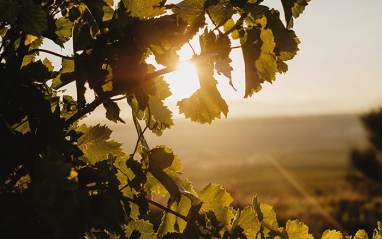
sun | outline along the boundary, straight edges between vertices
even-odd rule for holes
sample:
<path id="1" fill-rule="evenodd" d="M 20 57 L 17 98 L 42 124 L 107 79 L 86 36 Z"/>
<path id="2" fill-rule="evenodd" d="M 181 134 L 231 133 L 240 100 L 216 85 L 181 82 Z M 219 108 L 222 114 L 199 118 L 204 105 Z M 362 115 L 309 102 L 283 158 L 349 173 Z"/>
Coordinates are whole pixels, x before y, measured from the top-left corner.
<path id="1" fill-rule="evenodd" d="M 165 79 L 169 84 L 169 86 L 172 93 L 171 99 L 178 101 L 184 98 L 190 97 L 196 90 L 200 88 L 199 81 L 195 66 L 192 62 L 181 62 L 177 67 L 176 71 L 166 75 Z"/>

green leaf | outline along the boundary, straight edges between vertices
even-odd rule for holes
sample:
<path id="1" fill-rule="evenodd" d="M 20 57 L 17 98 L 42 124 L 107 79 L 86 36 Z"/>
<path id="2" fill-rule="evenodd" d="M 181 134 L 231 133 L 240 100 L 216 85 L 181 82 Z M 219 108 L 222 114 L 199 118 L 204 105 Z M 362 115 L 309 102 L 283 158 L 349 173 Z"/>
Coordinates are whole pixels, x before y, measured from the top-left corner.
<path id="1" fill-rule="evenodd" d="M 213 76 L 213 67 L 210 63 L 206 62 L 201 62 L 196 65 L 197 72 L 199 77 L 200 87 L 190 98 L 184 99 L 178 102 L 179 110 L 180 113 L 184 113 L 186 118 L 190 118 L 192 122 L 193 121 L 198 122 L 203 124 L 207 123 L 211 124 L 214 119 L 220 118 L 222 112 L 227 118 L 228 110 L 228 106 L 225 101 L 221 96 L 216 86 L 217 82 Z"/>
<path id="2" fill-rule="evenodd" d="M 272 10 L 266 12 L 266 16 L 267 20 L 266 27 L 267 28 L 271 29 L 274 37 L 274 41 L 276 44 L 274 52 L 284 61 L 292 59 L 297 53 L 298 49 L 299 51 L 298 45 L 300 42 L 298 38 L 293 30 L 288 30 L 280 20 L 280 15 L 278 11 L 272 9 Z"/>
<path id="3" fill-rule="evenodd" d="M 113 6 L 113 1 L 97 0 L 84 0 L 83 2 L 85 3 L 94 20 L 97 24 L 98 28 L 101 29 L 107 28 L 108 24 L 106 22 L 110 21 L 113 17 L 114 13 Z"/>
<path id="4" fill-rule="evenodd" d="M 219 222 L 219 225 L 223 226 L 230 224 L 231 220 L 233 219 L 234 215 L 229 208 L 230 204 L 233 202 L 233 198 L 219 185 L 209 183 L 202 191 L 200 195 L 200 199 L 203 203 L 201 209 L 207 212 L 212 211 Z"/>
<path id="5" fill-rule="evenodd" d="M 156 90 L 154 95 L 148 95 L 149 99 L 148 101 L 150 109 L 150 115 L 148 111 L 146 115 L 146 122 L 150 121 L 149 124 L 150 129 L 159 136 L 161 135 L 164 129 L 169 128 L 174 125 L 172 117 L 172 112 L 168 108 L 168 107 L 164 105 L 163 101 L 172 94 L 167 83 L 163 79 L 163 77 L 158 77 L 153 79 L 155 86 Z M 151 119 L 147 118 L 151 115 Z"/>
<path id="6" fill-rule="evenodd" d="M 221 3 L 215 4 L 217 5 L 212 5 L 207 8 L 207 11 L 211 19 L 215 25 L 216 26 L 221 26 L 225 24 L 230 18 L 231 20 L 232 15 L 236 12 L 231 4 L 229 3 L 219 2 Z"/>
<path id="7" fill-rule="evenodd" d="M 265 225 L 267 229 L 269 229 L 273 231 L 278 231 L 279 226 L 277 222 L 275 210 L 274 212 L 273 207 L 265 203 L 260 203 L 260 209 L 262 218 L 261 219 L 261 223 Z"/>
<path id="8" fill-rule="evenodd" d="M 36 4 L 33 0 L 23 0 L 23 12 L 22 29 L 28 34 L 30 34 L 39 37 L 41 36 L 43 31 L 45 31 L 48 27 L 47 15 L 46 14 L 40 5 Z"/>
<path id="9" fill-rule="evenodd" d="M 102 126 L 99 124 L 95 126 L 88 127 L 84 124 L 79 127 L 77 131 L 84 133 L 78 140 L 78 145 L 84 154 L 82 159 L 87 162 L 94 165 L 100 161 L 106 160 L 109 154 L 117 155 L 122 153 L 121 144 L 112 140 L 108 140 L 112 132 L 107 126 Z"/>
<path id="10" fill-rule="evenodd" d="M 26 65 L 21 68 L 21 74 L 25 77 L 30 79 L 30 80 L 39 82 L 43 83 L 52 78 L 53 67 L 51 62 L 46 58 L 42 61 L 41 60 L 34 62 L 32 62 Z"/>
<path id="11" fill-rule="evenodd" d="M 165 13 L 165 8 L 160 6 L 162 5 L 160 4 L 163 0 L 147 0 L 143 1 L 139 0 L 122 0 L 125 6 L 132 17 L 137 17 L 141 19 L 143 19 L 152 18 L 161 14 Z"/>
<path id="12" fill-rule="evenodd" d="M 245 98 L 254 94 L 252 93 L 258 92 L 261 88 L 260 84 L 264 82 L 264 78 L 262 74 L 258 70 L 256 64 L 256 60 L 260 57 L 261 51 L 262 42 L 260 38 L 260 29 L 253 28 L 246 31 L 246 37 L 241 39 L 242 49 L 245 67 Z"/>
<path id="13" fill-rule="evenodd" d="M 360 230 L 358 230 L 354 237 L 354 239 L 368 239 L 368 235 L 366 231 L 362 229 Z"/>
<path id="14" fill-rule="evenodd" d="M 153 228 L 153 226 L 149 221 L 139 220 L 133 220 L 128 223 L 129 224 L 123 226 L 126 238 L 140 238 L 151 239 L 155 239 L 158 237 L 157 236 Z"/>
<path id="15" fill-rule="evenodd" d="M 0 0 L 0 22 L 4 22 L 11 23 L 11 24 L 15 22 L 18 16 L 20 9 L 20 5 L 19 7 L 18 1 L 10 0 Z"/>
<path id="16" fill-rule="evenodd" d="M 288 236 L 289 239 L 313 239 L 313 237 L 312 235 L 308 233 L 309 228 L 303 223 L 296 220 L 290 221 L 292 220 L 288 220 L 286 224 L 286 229 Z"/>
<path id="17" fill-rule="evenodd" d="M 183 1 L 177 4 L 177 8 L 173 9 L 174 12 L 179 13 L 181 18 L 191 24 L 197 21 L 202 16 L 204 16 L 205 11 L 204 7 L 205 3 L 206 0 L 183 0 Z"/>
<path id="18" fill-rule="evenodd" d="M 63 44 L 69 40 L 72 36 L 72 34 L 74 23 L 69 20 L 69 19 L 65 17 L 60 17 L 62 18 L 57 19 L 55 23 L 56 25 L 56 29 L 55 33 L 57 36 L 58 37 L 54 40 L 56 44 L 57 44 L 63 48 L 64 46 Z"/>
<path id="19" fill-rule="evenodd" d="M 119 117 L 120 109 L 117 103 L 113 102 L 112 100 L 108 99 L 103 102 L 103 106 L 105 107 L 106 111 L 106 118 L 115 123 L 117 123 L 117 121 L 121 121 L 122 123 L 126 123 Z"/>
<path id="20" fill-rule="evenodd" d="M 59 75 L 55 78 L 53 80 L 51 87 L 54 89 L 58 89 L 62 87 L 71 82 L 74 76 L 75 63 L 74 60 L 67 59 L 63 58 L 61 62 L 61 66 L 62 66 L 59 72 Z"/>
<path id="21" fill-rule="evenodd" d="M 248 239 L 256 239 L 261 227 L 261 225 L 257 217 L 257 213 L 249 207 L 245 207 L 242 211 L 238 211 L 235 216 L 232 229 L 231 234 L 240 233 L 244 234 Z M 241 233 L 240 229 L 244 230 Z"/>
<path id="22" fill-rule="evenodd" d="M 163 236 L 169 233 L 173 233 L 178 232 L 182 233 L 186 227 L 187 226 L 187 222 L 182 219 L 171 213 L 165 213 L 163 217 L 160 225 L 158 231 L 158 235 Z M 191 200 L 185 196 L 182 195 L 180 201 L 178 202 L 175 201 L 171 206 L 170 209 L 186 217 L 188 214 L 191 207 Z"/>
<path id="23" fill-rule="evenodd" d="M 231 87 L 235 89 L 235 87 L 233 86 L 231 70 L 232 71 L 233 69 L 230 64 L 232 61 L 229 57 L 225 59 L 223 59 L 219 57 L 216 62 L 215 67 L 216 70 L 219 75 L 222 74 L 229 79 L 229 83 L 231 86 Z"/>
<path id="24" fill-rule="evenodd" d="M 175 199 L 180 200 L 181 195 L 179 187 L 181 187 L 181 181 L 179 177 L 179 173 L 182 169 L 179 159 L 173 154 L 172 150 L 164 146 L 157 146 L 157 147 L 149 151 L 148 155 L 149 159 L 149 166 L 148 170 L 163 186 Z M 166 192 L 162 190 L 153 182 L 148 177 L 148 181 L 147 188 L 151 191 L 153 191 L 160 195 L 164 196 Z"/>
<path id="25" fill-rule="evenodd" d="M 281 0 L 283 7 L 285 15 L 286 24 L 288 28 L 292 28 L 293 26 L 293 18 L 298 18 L 301 13 L 305 10 L 305 8 L 311 0 Z"/>
<path id="26" fill-rule="evenodd" d="M 321 239 L 343 239 L 343 236 L 341 232 L 334 230 L 326 230 L 323 234 Z"/>
<path id="27" fill-rule="evenodd" d="M 256 61 L 256 64 L 257 68 L 262 74 L 265 80 L 271 83 L 275 80 L 275 76 L 278 71 L 276 57 L 274 51 L 275 45 L 272 31 L 269 29 L 262 29 L 260 35 L 261 40 L 263 43 L 261 47 L 261 53 L 259 57 Z"/>

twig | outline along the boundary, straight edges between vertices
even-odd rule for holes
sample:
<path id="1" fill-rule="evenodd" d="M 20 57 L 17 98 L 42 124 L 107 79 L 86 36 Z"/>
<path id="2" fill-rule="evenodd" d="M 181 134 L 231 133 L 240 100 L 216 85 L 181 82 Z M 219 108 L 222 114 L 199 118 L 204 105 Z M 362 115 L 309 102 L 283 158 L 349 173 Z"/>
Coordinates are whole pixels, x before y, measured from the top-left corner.
<path id="1" fill-rule="evenodd" d="M 135 154 L 138 148 L 139 140 L 140 142 L 141 138 L 147 129 L 148 127 L 146 124 L 146 126 L 139 136 L 136 143 L 134 151 L 131 155 L 132 158 Z"/>
<path id="2" fill-rule="evenodd" d="M 54 55 L 58 57 L 60 57 L 64 59 L 72 60 L 76 59 L 73 57 L 65 56 L 51 51 L 43 49 L 33 49 L 27 53 L 29 54 L 27 55 L 30 55 L 36 52 L 43 52 Z"/>
<path id="3" fill-rule="evenodd" d="M 125 95 L 120 97 L 112 99 L 111 100 L 115 102 L 116 101 L 117 101 L 127 98 L 127 95 Z"/>
<path id="4" fill-rule="evenodd" d="M 76 121 L 86 114 L 91 112 L 95 110 L 102 102 L 101 96 L 100 98 L 99 96 L 95 98 L 93 102 L 92 102 L 88 105 L 79 111 L 74 115 L 67 120 L 66 119 L 64 127 L 66 128 L 68 127 Z"/>
<path id="5" fill-rule="evenodd" d="M 139 135 L 142 142 L 147 151 L 151 150 L 150 149 L 143 135 L 144 131 L 143 132 L 137 118 L 136 117 L 132 111 L 133 117 L 133 121 L 137 131 L 138 135 Z M 147 126 L 146 124 L 146 126 L 145 129 Z"/>
<path id="6" fill-rule="evenodd" d="M 54 16 L 59 13 L 63 11 L 72 7 L 78 3 L 73 3 L 75 4 L 72 4 L 68 6 L 63 9 L 62 9 L 59 11 L 53 14 L 52 16 Z"/>
<path id="7" fill-rule="evenodd" d="M 171 209 L 164 206 L 156 202 L 146 198 L 146 201 L 155 206 L 156 206 L 161 209 L 167 212 L 171 213 L 187 222 L 188 220 L 188 218 L 186 216 L 182 215 L 179 213 L 172 210 Z"/>
<path id="8" fill-rule="evenodd" d="M 193 53 L 193 55 L 196 55 L 196 53 L 194 49 L 190 43 L 191 42 L 187 42 L 191 49 Z"/>
<path id="9" fill-rule="evenodd" d="M 235 49 L 242 48 L 242 46 L 234 46 L 236 47 L 231 47 L 231 49 Z"/>

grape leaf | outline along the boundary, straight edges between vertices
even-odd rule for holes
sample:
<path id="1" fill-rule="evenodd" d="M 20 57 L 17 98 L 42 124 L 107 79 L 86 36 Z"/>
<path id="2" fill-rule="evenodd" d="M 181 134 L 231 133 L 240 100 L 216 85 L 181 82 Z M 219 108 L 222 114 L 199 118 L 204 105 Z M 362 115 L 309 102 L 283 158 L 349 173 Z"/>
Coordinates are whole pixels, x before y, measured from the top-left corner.
<path id="1" fill-rule="evenodd" d="M 91 164 L 95 165 L 95 163 L 106 159 L 109 154 L 119 155 L 122 151 L 121 144 L 112 140 L 108 140 L 112 132 L 107 126 L 102 126 L 99 124 L 95 126 L 88 127 L 84 124 L 79 127 L 77 131 L 84 134 L 78 139 L 78 145 L 84 154 L 85 155 L 81 158 L 85 161 Z"/>
<path id="2" fill-rule="evenodd" d="M 313 239 L 313 237 L 312 235 L 308 233 L 308 227 L 303 223 L 296 220 L 290 221 L 292 220 L 288 220 L 286 224 L 286 229 L 288 236 L 289 239 Z"/>
<path id="3" fill-rule="evenodd" d="M 160 225 L 158 231 L 158 235 L 162 236 L 168 234 L 168 233 L 183 232 L 187 225 L 187 222 L 182 219 L 171 213 L 165 213 L 163 217 Z M 184 216 L 187 216 L 191 207 L 191 200 L 185 196 L 182 195 L 180 201 L 178 202 L 175 201 L 171 206 L 171 210 L 172 210 Z M 183 183 L 184 187 L 187 187 L 187 185 L 189 181 L 185 179 L 184 178 Z M 190 191 L 193 188 L 189 188 Z"/>
<path id="4" fill-rule="evenodd" d="M 193 121 L 198 122 L 203 124 L 207 123 L 211 124 L 214 119 L 220 118 L 222 112 L 227 118 L 228 110 L 228 106 L 225 101 L 221 96 L 216 86 L 217 83 L 213 76 L 213 66 L 207 62 L 202 63 L 198 63 L 196 66 L 197 73 L 199 77 L 200 87 L 190 98 L 184 99 L 178 102 L 179 110 L 180 113 L 184 113 L 186 118 L 190 118 L 192 122 Z"/>
<path id="5" fill-rule="evenodd" d="M 151 239 L 155 239 L 158 237 L 157 236 L 153 228 L 153 226 L 149 221 L 139 220 L 133 220 L 128 223 L 129 224 L 123 226 L 126 238 L 140 238 Z"/>
<path id="6" fill-rule="evenodd" d="M 157 146 L 157 147 L 149 151 L 148 155 L 149 159 L 149 166 L 148 171 L 154 176 L 156 180 L 148 175 L 148 179 L 145 187 L 151 192 L 154 192 L 159 195 L 164 196 L 168 190 L 171 196 L 178 200 L 180 199 L 181 193 L 179 188 L 181 185 L 181 181 L 179 177 L 180 172 L 182 168 L 180 161 L 173 153 L 172 150 L 164 146 Z M 155 181 L 157 180 L 161 183 L 159 184 Z M 161 187 L 164 186 L 165 190 Z"/>
<path id="7" fill-rule="evenodd" d="M 323 234 L 321 239 L 343 239 L 343 236 L 341 232 L 333 230 L 326 230 Z"/>
<path id="8" fill-rule="evenodd" d="M 32 62 L 21 68 L 21 74 L 25 77 L 30 79 L 31 80 L 43 83 L 52 78 L 53 67 L 51 62 L 46 58 L 42 61 L 41 60 L 34 62 Z"/>
<path id="9" fill-rule="evenodd" d="M 265 80 L 271 83 L 275 80 L 275 75 L 278 71 L 276 59 L 274 51 L 275 45 L 272 31 L 269 29 L 262 29 L 260 35 L 261 40 L 263 43 L 261 47 L 261 52 L 259 57 L 256 61 L 256 64 L 257 68 L 262 74 Z"/>
<path id="10" fill-rule="evenodd" d="M 42 9 L 40 5 L 36 4 L 33 0 L 23 0 L 23 13 L 22 28 L 26 33 L 39 37 L 43 34 L 41 33 L 48 28 L 47 16 L 43 9 Z"/>
<path id="11" fill-rule="evenodd" d="M 74 24 L 74 23 L 67 18 L 66 17 L 62 17 L 58 19 L 57 19 L 55 25 L 56 23 L 56 29 L 55 33 L 57 37 L 58 38 L 54 39 L 54 42 L 63 48 L 64 47 L 64 43 L 68 41 L 72 36 L 72 31 Z"/>
<path id="12" fill-rule="evenodd" d="M 229 84 L 235 89 L 234 85 L 233 87 L 232 76 L 231 72 L 233 69 L 230 64 L 233 61 L 228 57 L 225 59 L 221 59 L 223 58 L 219 57 L 216 62 L 215 67 L 216 70 L 218 74 L 222 74 L 229 79 Z"/>
<path id="13" fill-rule="evenodd" d="M 164 105 L 163 101 L 172 94 L 167 83 L 163 79 L 163 77 L 158 77 L 153 79 L 156 90 L 154 95 L 149 95 L 149 100 L 150 114 L 149 116 L 148 111 L 146 115 L 147 117 L 146 121 L 150 121 L 149 128 L 155 133 L 160 136 L 165 128 L 170 128 L 170 126 L 174 125 L 172 117 L 172 112 L 168 108 L 168 107 Z M 151 119 L 147 119 L 150 115 Z"/>
<path id="14" fill-rule="evenodd" d="M 171 210 L 175 211 L 184 216 L 188 216 L 190 210 L 192 205 L 194 205 L 197 198 L 197 194 L 192 187 L 192 183 L 187 179 L 183 179 L 181 183 L 182 183 L 184 191 L 179 202 L 174 202 L 171 206 Z M 187 225 L 187 222 L 171 213 L 165 213 L 163 217 L 160 225 L 158 231 L 158 235 L 162 236 L 170 233 L 183 232 Z"/>
<path id="15" fill-rule="evenodd" d="M 191 24 L 198 20 L 201 16 L 204 16 L 205 8 L 204 10 L 204 5 L 206 0 L 183 0 L 183 1 L 177 4 L 177 8 L 172 9 L 175 13 L 179 13 L 181 18 Z"/>
<path id="16" fill-rule="evenodd" d="M 354 237 L 354 239 L 368 239 L 368 235 L 366 231 L 362 229 L 360 230 L 358 230 Z"/>
<path id="17" fill-rule="evenodd" d="M 120 117 L 119 115 L 120 111 L 118 104 L 108 98 L 109 99 L 104 100 L 103 105 L 105 107 L 106 111 L 106 118 L 115 123 L 117 123 L 117 121 L 122 121 L 120 122 L 125 123 Z"/>
<path id="18" fill-rule="evenodd" d="M 265 226 L 264 233 L 266 236 L 269 232 L 270 233 L 273 231 L 277 232 L 278 230 L 278 225 L 275 212 L 274 213 L 273 207 L 269 205 L 264 203 L 260 203 L 259 208 L 259 213 L 258 217 L 260 221 L 261 220 L 262 225 Z"/>
<path id="19" fill-rule="evenodd" d="M 61 64 L 61 69 L 59 70 L 59 74 L 53 80 L 51 87 L 54 89 L 58 89 L 62 87 L 71 82 L 73 77 L 74 77 L 74 73 L 75 65 L 73 60 L 71 60 L 63 58 Z"/>
<path id="20" fill-rule="evenodd" d="M 256 60 L 260 57 L 261 51 L 262 42 L 260 38 L 260 29 L 252 28 L 246 31 L 246 37 L 241 39 L 242 49 L 245 67 L 245 98 L 254 94 L 252 93 L 258 92 L 261 88 L 260 84 L 264 82 L 264 78 L 262 74 L 258 70 L 256 64 Z"/>
<path id="21" fill-rule="evenodd" d="M 274 50 L 276 55 L 280 56 L 281 60 L 285 60 L 284 61 L 292 59 L 296 55 L 298 50 L 299 50 L 298 45 L 300 42 L 294 31 L 286 28 L 280 19 L 280 13 L 277 11 L 272 9 L 272 10 L 266 12 L 267 22 L 265 28 L 271 29 L 274 37 L 274 41 L 276 45 Z"/>
<path id="22" fill-rule="evenodd" d="M 209 183 L 202 191 L 200 195 L 200 199 L 203 203 L 201 209 L 207 212 L 212 211 L 221 226 L 226 225 L 230 223 L 234 216 L 233 212 L 229 208 L 230 204 L 232 203 L 233 199 L 220 185 Z"/>
<path id="23" fill-rule="evenodd" d="M 0 0 L 0 22 L 14 23 L 16 20 L 18 16 L 20 9 L 20 7 L 17 1 L 9 0 Z"/>
<path id="24" fill-rule="evenodd" d="M 311 0 L 281 0 L 283 6 L 287 28 L 292 28 L 293 26 L 293 18 L 298 18 L 301 13 L 305 10 L 305 8 Z"/>
<path id="25" fill-rule="evenodd" d="M 239 233 L 240 233 L 240 229 L 244 230 L 241 233 L 245 235 L 248 238 L 257 238 L 258 232 L 260 231 L 260 227 L 261 225 L 257 217 L 257 213 L 249 207 L 245 207 L 242 211 L 238 211 L 235 216 L 233 223 L 233 226 L 230 234 Z"/>
<path id="26" fill-rule="evenodd" d="M 122 0 L 122 1 L 132 17 L 137 17 L 141 19 L 152 18 L 165 12 L 165 8 L 160 6 L 162 5 L 160 4 L 163 0 L 147 0 L 143 1 L 139 0 Z"/>
<path id="27" fill-rule="evenodd" d="M 215 25 L 216 26 L 221 26 L 225 24 L 230 18 L 231 20 L 232 15 L 236 12 L 231 4 L 229 3 L 219 2 L 221 3 L 215 4 L 217 5 L 212 5 L 207 8 L 207 11 L 211 19 Z"/>

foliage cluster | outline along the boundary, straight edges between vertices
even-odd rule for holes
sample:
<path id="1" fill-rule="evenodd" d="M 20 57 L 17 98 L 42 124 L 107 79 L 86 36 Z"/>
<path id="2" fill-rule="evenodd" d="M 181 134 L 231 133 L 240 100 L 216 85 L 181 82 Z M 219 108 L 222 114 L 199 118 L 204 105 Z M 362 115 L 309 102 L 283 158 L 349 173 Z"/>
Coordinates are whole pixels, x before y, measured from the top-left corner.
<path id="1" fill-rule="evenodd" d="M 178 102 L 179 111 L 192 120 L 201 123 L 208 123 L 228 113 L 228 107 L 217 88 L 214 72 L 221 73 L 231 80 L 231 39 L 239 39 L 245 63 L 245 98 L 261 89 L 261 83 L 275 81 L 275 74 L 288 71 L 285 61 L 292 59 L 297 53 L 299 40 L 292 29 L 294 19 L 302 13 L 309 0 L 282 0 L 286 21 L 286 28 L 280 19 L 279 12 L 262 4 L 263 0 L 185 0 L 177 4 L 168 4 L 161 0 L 122 0 L 117 3 L 111 0 L 0 0 L 0 34 L 2 39 L 0 49 L 0 127 L 1 147 L 0 189 L 1 233 L 4 238 L 251 238 L 312 238 L 304 224 L 298 221 L 288 221 L 285 227 L 279 227 L 273 208 L 254 199 L 251 206 L 239 211 L 229 206 L 233 199 L 220 185 L 208 184 L 198 196 L 188 180 L 181 178 L 181 162 L 167 146 L 149 148 L 143 133 L 148 129 L 158 135 L 173 124 L 172 113 L 162 101 L 172 94 L 162 75 L 174 71 L 178 60 L 177 50 L 204 28 L 200 38 L 201 52 L 189 59 L 197 66 L 200 88 L 191 97 Z M 106 119 L 123 122 L 117 100 L 126 100 L 131 107 L 134 124 L 137 130 L 137 142 L 134 153 L 125 154 L 118 143 L 109 139 L 111 130 L 104 126 L 78 126 L 78 120 L 102 104 L 106 110 Z M 72 40 L 73 55 L 65 56 L 41 48 L 42 42 L 49 39 L 63 48 L 65 42 Z M 145 219 L 149 211 L 149 203 L 161 208 L 165 211 L 160 225 L 157 230 Z M 40 60 L 36 57 L 42 51 L 62 58 L 61 70 L 56 71 L 48 59 Z M 164 206 L 150 200 L 153 193 L 160 195 L 170 194 L 168 204 Z M 76 84 L 77 96 L 61 95 L 66 86 L 72 82 Z M 157 69 L 145 61 L 151 54 L 164 69 Z M 343 238 L 340 232 L 326 231 L 322 238 Z M 93 90 L 96 96 L 92 102 L 86 102 L 85 90 Z M 355 238 L 367 238 L 366 231 L 359 231 Z M 206 27 L 207 17 L 213 22 L 213 30 Z M 373 238 L 381 238 L 381 224 Z"/>

